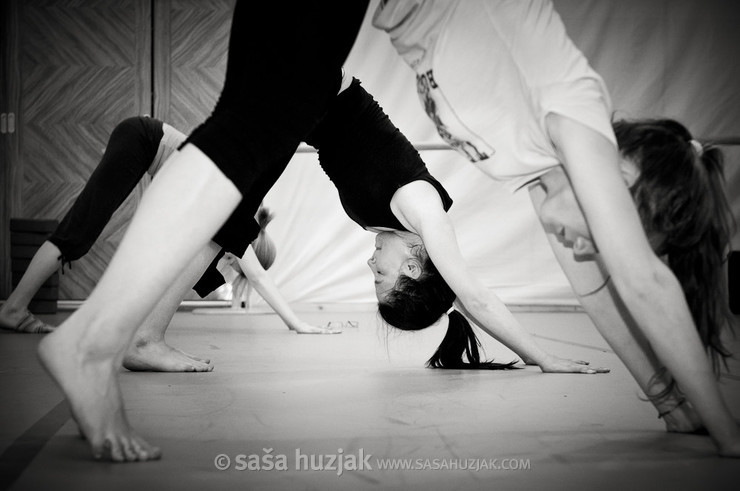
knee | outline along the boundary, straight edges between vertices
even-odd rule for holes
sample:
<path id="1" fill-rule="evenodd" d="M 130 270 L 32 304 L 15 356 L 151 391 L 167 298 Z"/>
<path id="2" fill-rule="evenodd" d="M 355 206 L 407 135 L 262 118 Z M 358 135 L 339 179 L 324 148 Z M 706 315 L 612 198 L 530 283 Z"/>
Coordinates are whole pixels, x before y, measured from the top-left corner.
<path id="1" fill-rule="evenodd" d="M 77 260 L 87 254 L 91 248 L 93 244 L 92 242 L 84 242 L 76 240 L 70 240 L 55 236 L 52 236 L 47 240 L 58 249 L 61 260 L 66 263 Z"/>
<path id="2" fill-rule="evenodd" d="M 125 119 L 118 123 L 111 134 L 110 140 L 112 140 L 121 138 L 128 139 L 133 136 L 142 135 L 145 131 L 145 126 L 143 122 L 146 117 L 140 116 L 133 116 Z"/>

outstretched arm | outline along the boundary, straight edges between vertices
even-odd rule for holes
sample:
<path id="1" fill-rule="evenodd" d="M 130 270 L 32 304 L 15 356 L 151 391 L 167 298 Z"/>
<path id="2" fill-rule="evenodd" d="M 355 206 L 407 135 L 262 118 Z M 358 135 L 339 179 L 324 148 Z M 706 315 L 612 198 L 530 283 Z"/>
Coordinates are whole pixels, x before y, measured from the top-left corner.
<path id="1" fill-rule="evenodd" d="M 300 334 L 333 334 L 340 333 L 340 330 L 325 328 L 311 325 L 302 320 L 297 316 L 283 296 L 269 275 L 260 264 L 250 244 L 242 258 L 237 258 L 229 253 L 225 256 L 233 268 L 245 276 L 249 283 L 275 311 L 290 329 Z"/>
<path id="2" fill-rule="evenodd" d="M 698 335 L 679 282 L 670 270 L 654 253 L 649 244 L 630 195 L 619 174 L 617 148 L 602 135 L 575 121 L 558 115 L 548 115 L 548 129 L 572 184 L 602 258 L 624 303 L 660 360 L 667 368 L 697 411 L 723 453 L 737 455 L 740 444 L 740 431 L 723 402 L 711 367 Z"/>
<path id="3" fill-rule="evenodd" d="M 465 315 L 490 335 L 516 353 L 526 363 L 539 365 L 543 372 L 568 372 L 591 373 L 604 372 L 609 370 L 590 367 L 586 364 L 556 357 L 545 352 L 528 332 L 524 330 L 502 301 L 477 278 L 471 273 L 462 256 L 451 221 L 443 208 L 437 191 L 429 184 L 423 181 L 416 181 L 401 188 L 393 197 L 391 208 L 404 226 L 420 235 L 431 260 L 457 297 L 456 303 Z"/>

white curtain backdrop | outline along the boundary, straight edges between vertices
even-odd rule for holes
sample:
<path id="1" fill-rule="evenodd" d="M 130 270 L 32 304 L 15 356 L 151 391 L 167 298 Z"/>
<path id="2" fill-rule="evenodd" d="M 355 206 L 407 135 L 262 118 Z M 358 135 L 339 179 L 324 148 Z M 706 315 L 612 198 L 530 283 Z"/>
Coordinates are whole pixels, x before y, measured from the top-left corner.
<path id="1" fill-rule="evenodd" d="M 607 81 L 618 117 L 671 117 L 684 122 L 697 137 L 740 137 L 740 5 L 734 0 L 555 0 L 555 5 L 575 42 Z M 264 201 L 277 216 L 267 230 L 277 245 L 278 257 L 270 272 L 290 303 L 374 303 L 372 276 L 365 262 L 372 253 L 374 236 L 346 218 L 334 188 L 317 163 L 315 154 L 298 154 Z M 421 153 L 431 171 L 447 189 L 456 202 L 450 211 L 463 253 L 475 273 L 506 302 L 512 304 L 575 304 L 572 293 L 552 254 L 534 214 L 526 191 L 512 194 L 482 174 L 453 151 L 425 151 Z M 346 64 L 347 70 L 359 77 L 396 124 L 413 143 L 441 142 L 418 101 L 413 73 L 395 53 L 386 34 L 371 27 L 369 21 L 378 0 L 372 0 L 357 42 Z M 729 193 L 736 218 L 740 221 L 740 147 L 726 147 Z M 255 295 L 250 301 L 254 308 L 265 303 Z M 740 249 L 740 236 L 736 236 L 734 249 Z"/>

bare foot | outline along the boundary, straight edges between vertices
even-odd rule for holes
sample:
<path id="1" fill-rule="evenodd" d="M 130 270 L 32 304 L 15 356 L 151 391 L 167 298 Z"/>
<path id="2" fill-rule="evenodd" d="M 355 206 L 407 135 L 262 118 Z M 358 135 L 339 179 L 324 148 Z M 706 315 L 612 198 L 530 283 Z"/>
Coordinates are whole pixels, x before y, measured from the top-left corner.
<path id="1" fill-rule="evenodd" d="M 84 353 L 79 348 L 80 338 L 70 331 L 58 330 L 41 339 L 38 352 L 41 363 L 64 393 L 71 407 L 73 417 L 89 443 L 94 459 L 122 462 L 155 460 L 162 456 L 159 448 L 151 446 L 130 428 L 124 410 L 117 375 L 118 370 L 108 361 L 96 359 L 94 353 Z"/>
<path id="2" fill-rule="evenodd" d="M 738 439 L 729 444 L 718 445 L 719 449 L 718 452 L 719 456 L 723 457 L 734 458 L 740 458 L 740 439 Z"/>
<path id="3" fill-rule="evenodd" d="M 653 404 L 658 413 L 658 417 L 664 420 L 667 432 L 676 433 L 709 435 L 701 419 L 666 369 L 661 368 L 650 378 L 646 392 L 647 399 Z"/>
<path id="4" fill-rule="evenodd" d="M 26 333 L 48 333 L 54 331 L 56 328 L 45 323 L 37 318 L 27 310 L 16 310 L 8 308 L 4 305 L 0 312 L 0 328 Z"/>
<path id="5" fill-rule="evenodd" d="M 209 372 L 213 370 L 213 366 L 209 360 L 196 357 L 170 346 L 163 341 L 147 341 L 139 339 L 132 342 L 123 361 L 123 366 L 130 371 L 186 372 Z"/>
<path id="6" fill-rule="evenodd" d="M 700 418 L 692 406 L 687 401 L 679 405 L 663 416 L 666 426 L 666 431 L 674 433 L 689 433 L 708 434 Z"/>

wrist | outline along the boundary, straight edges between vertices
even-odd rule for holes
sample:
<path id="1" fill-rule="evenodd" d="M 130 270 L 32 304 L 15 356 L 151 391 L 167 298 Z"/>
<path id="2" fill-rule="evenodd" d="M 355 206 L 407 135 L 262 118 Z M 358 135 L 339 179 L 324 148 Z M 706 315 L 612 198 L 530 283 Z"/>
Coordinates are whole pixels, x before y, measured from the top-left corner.
<path id="1" fill-rule="evenodd" d="M 545 352 L 541 352 L 535 357 L 531 357 L 531 362 L 527 364 L 536 365 L 542 367 L 548 366 L 554 359 L 555 357 Z"/>

